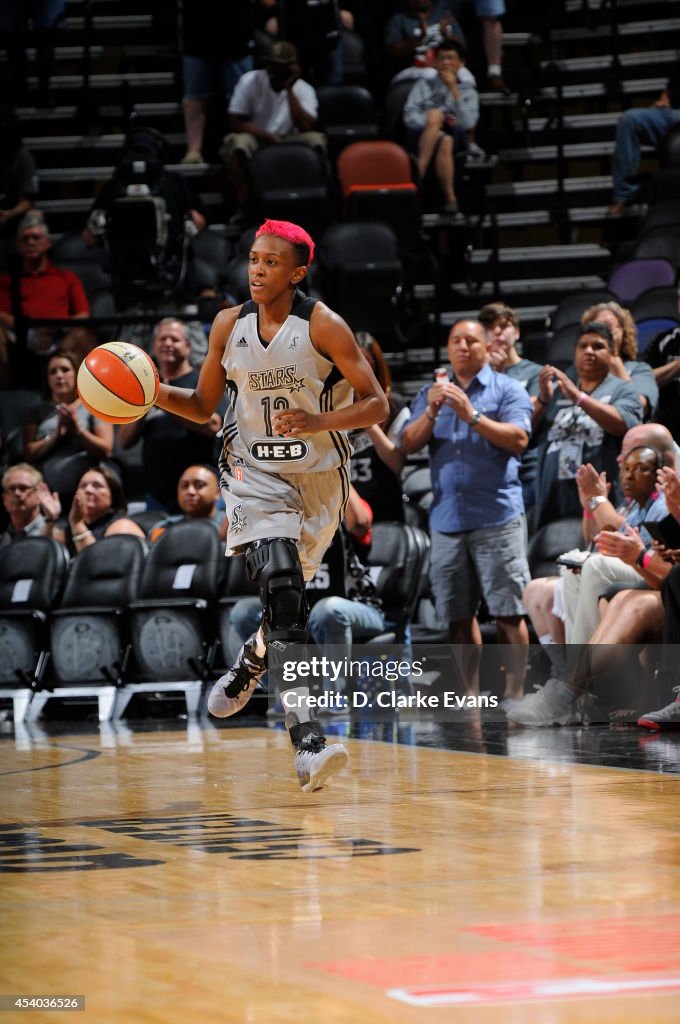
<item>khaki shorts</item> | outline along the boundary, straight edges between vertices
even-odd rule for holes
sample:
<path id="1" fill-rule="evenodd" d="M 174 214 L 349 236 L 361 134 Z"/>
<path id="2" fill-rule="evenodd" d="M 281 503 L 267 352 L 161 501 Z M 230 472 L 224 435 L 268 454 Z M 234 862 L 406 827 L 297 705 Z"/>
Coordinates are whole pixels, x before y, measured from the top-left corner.
<path id="1" fill-rule="evenodd" d="M 314 575 L 343 517 L 349 492 L 349 479 L 346 467 L 320 472 L 292 474 L 277 474 L 246 466 L 241 480 L 223 473 L 220 481 L 229 525 L 226 552 L 228 556 L 242 553 L 248 545 L 257 540 L 276 538 L 290 538 L 296 541 L 305 580 L 309 581 Z"/>
<path id="2" fill-rule="evenodd" d="M 263 143 L 250 133 L 242 132 L 239 133 L 230 133 L 224 137 L 219 153 L 220 157 L 225 163 L 229 162 L 235 152 L 240 152 L 249 160 L 262 145 L 273 145 L 269 143 Z M 283 137 L 281 141 L 305 144 L 326 154 L 327 145 L 326 138 L 323 133 L 312 131 L 296 133 Z"/>

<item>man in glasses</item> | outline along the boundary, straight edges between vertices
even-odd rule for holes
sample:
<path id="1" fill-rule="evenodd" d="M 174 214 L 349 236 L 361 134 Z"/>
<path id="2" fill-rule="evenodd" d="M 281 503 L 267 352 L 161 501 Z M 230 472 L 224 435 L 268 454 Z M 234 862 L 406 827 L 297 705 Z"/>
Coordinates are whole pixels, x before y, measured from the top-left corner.
<path id="1" fill-rule="evenodd" d="M 9 519 L 9 525 L 0 535 L 0 550 L 19 539 L 51 534 L 59 509 L 58 496 L 50 494 L 40 472 L 28 463 L 20 463 L 6 470 L 2 478 L 2 495 L 4 507 Z"/>

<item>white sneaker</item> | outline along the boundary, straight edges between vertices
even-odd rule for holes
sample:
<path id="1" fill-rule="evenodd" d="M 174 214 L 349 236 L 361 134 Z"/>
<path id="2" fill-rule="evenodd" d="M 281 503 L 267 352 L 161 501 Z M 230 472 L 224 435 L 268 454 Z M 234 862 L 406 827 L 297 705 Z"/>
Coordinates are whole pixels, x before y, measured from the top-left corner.
<path id="1" fill-rule="evenodd" d="M 481 147 L 475 143 L 469 143 L 468 147 L 465 154 L 468 162 L 482 162 L 486 160 L 487 156 L 486 152 Z"/>
<path id="2" fill-rule="evenodd" d="M 345 767 L 349 759 L 348 751 L 340 744 L 333 744 L 328 747 L 318 719 L 312 714 L 309 720 L 301 723 L 295 713 L 289 712 L 285 721 L 295 751 L 294 764 L 303 793 L 320 789 L 331 776 Z"/>
<path id="3" fill-rule="evenodd" d="M 247 703 L 266 670 L 266 658 L 259 657 L 254 651 L 254 636 L 243 644 L 232 668 L 214 684 L 208 700 L 208 711 L 216 717 L 223 718 L 229 717 L 241 710 Z"/>
<path id="4" fill-rule="evenodd" d="M 331 776 L 346 766 L 349 760 L 349 756 L 345 747 L 337 743 L 326 746 L 324 737 L 308 737 L 303 740 L 294 757 L 294 765 L 303 792 L 310 792 L 321 789 Z"/>
<path id="5" fill-rule="evenodd" d="M 580 725 L 581 719 L 577 704 L 577 696 L 560 680 L 549 678 L 544 687 L 537 687 L 535 693 L 527 695 L 520 701 L 509 700 L 503 701 L 503 708 L 509 719 L 522 725 L 533 727 L 546 727 L 556 725 Z"/>
<path id="6" fill-rule="evenodd" d="M 672 691 L 679 695 L 673 702 L 658 711 L 645 714 L 639 718 L 637 724 L 642 727 L 657 731 L 668 729 L 676 729 L 680 728 L 680 686 L 675 686 Z"/>

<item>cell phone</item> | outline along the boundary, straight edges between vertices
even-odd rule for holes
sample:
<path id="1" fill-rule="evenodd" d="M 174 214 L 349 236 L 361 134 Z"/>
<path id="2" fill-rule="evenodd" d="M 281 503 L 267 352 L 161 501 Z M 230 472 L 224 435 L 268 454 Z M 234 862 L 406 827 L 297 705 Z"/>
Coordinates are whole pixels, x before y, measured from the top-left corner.
<path id="1" fill-rule="evenodd" d="M 562 565 L 568 568 L 576 570 L 581 570 L 590 552 L 583 552 L 583 557 L 579 557 L 573 554 L 566 554 L 559 556 L 556 560 L 556 565 Z"/>
<path id="2" fill-rule="evenodd" d="M 669 514 L 662 520 L 653 522 L 645 521 L 641 524 L 655 540 L 672 550 L 680 549 L 680 524 L 673 516 Z"/>

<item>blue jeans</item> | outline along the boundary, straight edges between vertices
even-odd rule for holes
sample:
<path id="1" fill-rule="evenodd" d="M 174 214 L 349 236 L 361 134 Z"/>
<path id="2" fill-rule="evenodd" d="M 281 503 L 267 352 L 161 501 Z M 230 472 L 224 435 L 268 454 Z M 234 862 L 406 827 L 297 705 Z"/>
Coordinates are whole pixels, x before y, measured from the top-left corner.
<path id="1" fill-rule="evenodd" d="M 680 110 L 662 107 L 651 107 L 647 108 L 633 108 L 623 113 L 618 122 L 612 168 L 614 198 L 621 200 L 632 199 L 637 193 L 640 186 L 626 182 L 626 178 L 637 173 L 640 163 L 640 148 L 642 143 L 654 146 L 658 146 L 673 125 L 680 122 Z"/>
<path id="2" fill-rule="evenodd" d="M 311 610 L 308 627 L 312 641 L 320 646 L 322 653 L 328 653 L 329 646 L 344 647 L 343 653 L 335 652 L 335 657 L 351 657 L 352 643 L 370 639 L 385 630 L 385 620 L 382 611 L 370 605 L 338 597 L 328 597 L 318 601 Z M 230 618 L 230 628 L 241 644 L 258 629 L 261 619 L 261 605 L 258 597 L 249 597 L 239 600 L 233 607 Z M 235 658 L 236 651 L 229 649 L 229 658 Z"/>

